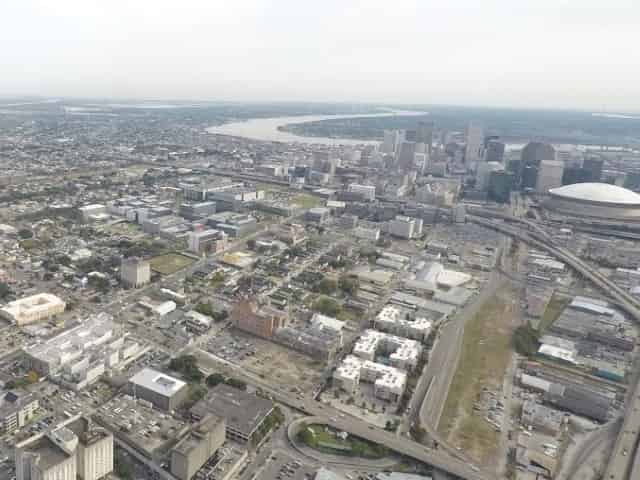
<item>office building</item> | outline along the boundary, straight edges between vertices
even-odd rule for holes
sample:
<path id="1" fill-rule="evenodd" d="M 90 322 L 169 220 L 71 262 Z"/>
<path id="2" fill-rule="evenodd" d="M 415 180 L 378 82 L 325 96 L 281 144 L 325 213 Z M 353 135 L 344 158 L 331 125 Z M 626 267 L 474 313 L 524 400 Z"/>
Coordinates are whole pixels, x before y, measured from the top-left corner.
<path id="1" fill-rule="evenodd" d="M 348 191 L 360 195 L 365 201 L 371 201 L 375 200 L 376 196 L 376 187 L 371 185 L 351 184 L 348 187 Z"/>
<path id="2" fill-rule="evenodd" d="M 90 205 L 86 205 L 78 208 L 82 218 L 82 220 L 86 222 L 91 221 L 95 221 L 103 219 L 106 214 L 107 219 L 109 217 L 106 213 L 107 207 L 102 204 L 92 204 Z"/>
<path id="3" fill-rule="evenodd" d="M 380 229 L 373 227 L 367 227 L 359 225 L 353 230 L 353 234 L 356 238 L 370 241 L 375 242 L 379 239 L 380 235 Z"/>
<path id="4" fill-rule="evenodd" d="M 329 220 L 330 216 L 330 212 L 329 208 L 321 207 L 315 207 L 308 210 L 305 214 L 305 219 L 307 222 L 319 224 L 320 225 L 325 223 Z"/>
<path id="5" fill-rule="evenodd" d="M 74 433 L 63 426 L 44 434 L 39 434 L 16 445 L 15 452 L 16 480 L 77 480 L 77 469 L 76 450 L 78 443 L 78 439 Z"/>
<path id="6" fill-rule="evenodd" d="M 138 288 L 149 283 L 151 278 L 151 268 L 149 262 L 137 257 L 123 259 L 121 263 L 120 278 L 123 284 L 128 287 L 134 288 Z"/>
<path id="7" fill-rule="evenodd" d="M 388 223 L 388 230 L 389 234 L 395 237 L 406 239 L 410 239 L 422 236 L 422 219 L 418 218 L 413 218 L 405 216 L 395 216 L 397 217 Z"/>
<path id="8" fill-rule="evenodd" d="M 413 167 L 414 159 L 416 151 L 416 141 L 404 141 L 399 144 L 396 161 L 399 167 L 406 170 Z"/>
<path id="9" fill-rule="evenodd" d="M 216 213 L 216 202 L 199 202 L 197 203 L 186 203 L 181 205 L 179 211 L 180 216 L 192 221 L 204 218 L 212 214 Z"/>
<path id="10" fill-rule="evenodd" d="M 504 143 L 499 141 L 496 137 L 487 137 L 485 144 L 484 158 L 486 162 L 495 162 L 502 163 L 504 159 L 505 147 L 506 147 Z"/>
<path id="11" fill-rule="evenodd" d="M 56 296 L 48 293 L 41 293 L 10 302 L 0 309 L 0 317 L 12 322 L 16 325 L 20 326 L 49 319 L 55 316 L 63 313 L 66 307 L 66 303 Z"/>
<path id="12" fill-rule="evenodd" d="M 36 395 L 29 393 L 17 391 L 8 391 L 0 395 L 0 433 L 5 434 L 10 434 L 26 425 L 35 414 L 39 406 L 39 401 Z"/>
<path id="13" fill-rule="evenodd" d="M 171 473 L 180 480 L 190 480 L 196 473 L 217 451 L 224 443 L 226 435 L 226 423 L 224 419 L 211 414 L 206 414 L 171 450 Z"/>
<path id="14" fill-rule="evenodd" d="M 129 379 L 127 387 L 128 393 L 134 396 L 148 401 L 158 408 L 165 411 L 171 411 L 175 409 L 187 398 L 189 391 L 188 385 L 182 381 L 158 371 L 149 368 L 145 368 Z"/>
<path id="15" fill-rule="evenodd" d="M 539 165 L 538 170 L 538 175 L 536 183 L 536 187 L 537 193 L 544 195 L 548 194 L 549 190 L 560 187 L 562 186 L 562 182 L 564 167 L 564 162 L 553 160 L 542 160 Z"/>
<path id="16" fill-rule="evenodd" d="M 286 318 L 283 313 L 272 309 L 266 308 L 259 310 L 256 304 L 246 301 L 241 301 L 236 304 L 231 312 L 230 319 L 235 328 L 259 337 L 268 339 L 272 338 L 276 329 L 286 326 Z"/>
<path id="17" fill-rule="evenodd" d="M 243 237 L 257 230 L 257 220 L 250 215 L 231 212 L 222 212 L 209 216 L 207 219 L 207 224 L 214 229 L 220 230 L 229 236 L 235 238 Z"/>
<path id="18" fill-rule="evenodd" d="M 63 386 L 75 390 L 79 390 L 94 382 L 105 372 L 120 368 L 121 365 L 139 354 L 142 348 L 136 341 L 124 337 L 122 329 L 115 325 L 111 316 L 105 313 L 101 313 L 90 317 L 80 325 L 65 331 L 56 336 L 34 344 L 23 349 L 26 366 L 42 376 L 55 376 Z"/>
<path id="19" fill-rule="evenodd" d="M 482 127 L 472 122 L 467 127 L 465 134 L 465 144 L 466 142 L 464 160 L 466 165 L 474 165 L 481 161 L 484 141 L 484 133 Z"/>
<path id="20" fill-rule="evenodd" d="M 479 191 L 487 191 L 489 187 L 490 179 L 492 173 L 504 170 L 503 164 L 493 161 L 486 161 L 478 164 L 476 170 L 476 178 L 475 189 Z"/>
<path id="21" fill-rule="evenodd" d="M 187 237 L 188 250 L 199 255 L 204 254 L 222 252 L 226 246 L 226 234 L 220 230 L 214 229 L 207 229 L 205 230 L 190 232 Z"/>
<path id="22" fill-rule="evenodd" d="M 600 182 L 602 179 L 604 160 L 600 158 L 585 158 L 582 165 L 583 169 L 587 172 L 587 179 L 584 181 L 591 182 Z"/>
<path id="23" fill-rule="evenodd" d="M 209 390 L 206 396 L 192 407 L 190 411 L 192 417 L 197 420 L 204 419 L 209 413 L 225 420 L 226 424 L 226 438 L 243 443 L 252 442 L 258 431 L 262 429 L 265 421 L 274 409 L 274 403 L 269 400 L 224 384 L 220 384 Z"/>
<path id="24" fill-rule="evenodd" d="M 432 148 L 433 142 L 434 121 L 419 121 L 416 131 L 416 142 L 421 143 L 425 145 L 425 153 L 430 156 Z"/>
<path id="25" fill-rule="evenodd" d="M 76 469 L 78 477 L 82 480 L 98 480 L 104 478 L 112 472 L 114 467 L 114 455 L 113 436 L 109 431 L 94 424 L 88 419 L 84 417 L 80 417 L 66 424 L 66 428 L 75 434 L 78 440 L 76 451 Z"/>
<path id="26" fill-rule="evenodd" d="M 534 188 L 536 185 L 538 168 L 542 160 L 556 160 L 556 151 L 552 146 L 546 143 L 538 142 L 529 142 L 522 150 L 518 173 L 516 181 L 523 189 Z"/>
<path id="27" fill-rule="evenodd" d="M 16 475 L 16 480 L 97 480 L 105 478 L 113 471 L 114 464 L 113 455 L 113 437 L 111 433 L 100 427 L 93 425 L 90 420 L 79 415 L 67 420 L 57 427 L 48 432 L 38 434 L 16 445 L 15 453 Z"/>

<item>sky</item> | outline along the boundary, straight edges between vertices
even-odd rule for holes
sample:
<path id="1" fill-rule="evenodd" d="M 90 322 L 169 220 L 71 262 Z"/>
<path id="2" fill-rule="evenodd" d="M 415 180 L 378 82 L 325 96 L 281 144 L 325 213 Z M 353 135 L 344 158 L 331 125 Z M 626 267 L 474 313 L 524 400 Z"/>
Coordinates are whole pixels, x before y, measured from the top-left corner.
<path id="1" fill-rule="evenodd" d="M 369 103 L 438 104 L 581 109 L 603 111 L 640 112 L 640 0 L 177 0 L 4 0 L 0 6 L 0 96 L 22 95 L 187 100 L 363 102 Z"/>

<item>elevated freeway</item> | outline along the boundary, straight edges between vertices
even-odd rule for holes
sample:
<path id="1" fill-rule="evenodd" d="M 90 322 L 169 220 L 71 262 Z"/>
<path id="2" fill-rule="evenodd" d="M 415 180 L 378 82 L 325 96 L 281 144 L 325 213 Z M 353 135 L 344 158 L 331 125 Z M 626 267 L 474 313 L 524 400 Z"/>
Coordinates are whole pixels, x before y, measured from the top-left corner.
<path id="1" fill-rule="evenodd" d="M 539 226 L 532 222 L 501 213 L 493 212 L 482 212 L 482 216 L 473 215 L 479 211 L 474 209 L 474 214 L 467 215 L 468 220 L 511 236 L 546 251 L 568 265 L 587 279 L 615 301 L 636 323 L 640 324 L 640 302 L 597 270 L 566 249 L 555 244 L 552 240 Z M 631 480 L 640 479 L 640 448 L 638 448 L 640 439 L 640 383 L 636 373 L 628 394 L 623 423 L 603 477 L 604 480 Z M 499 221 L 490 219 L 491 215 L 497 217 Z"/>

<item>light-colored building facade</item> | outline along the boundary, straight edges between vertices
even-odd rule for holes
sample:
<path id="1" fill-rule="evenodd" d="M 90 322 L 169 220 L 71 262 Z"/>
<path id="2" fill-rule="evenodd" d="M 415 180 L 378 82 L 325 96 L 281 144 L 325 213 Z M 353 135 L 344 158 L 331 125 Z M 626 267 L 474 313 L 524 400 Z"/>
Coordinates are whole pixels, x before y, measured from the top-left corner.
<path id="1" fill-rule="evenodd" d="M 181 480 L 190 480 L 196 473 L 216 452 L 224 443 L 226 435 L 226 424 L 225 419 L 209 414 L 193 427 L 191 431 L 174 446 L 171 451 L 171 473 Z"/>
<path id="2" fill-rule="evenodd" d="M 123 259 L 121 264 L 120 277 L 122 282 L 127 286 L 133 288 L 138 288 L 149 283 L 151 278 L 151 268 L 149 262 L 139 258 L 135 257 L 133 258 Z"/>
<path id="3" fill-rule="evenodd" d="M 388 230 L 389 234 L 395 237 L 406 239 L 410 239 L 418 237 L 422 235 L 423 220 L 419 218 L 413 218 L 405 216 L 396 216 L 396 218 L 388 222 Z"/>
<path id="4" fill-rule="evenodd" d="M 0 309 L 0 316 L 14 323 L 19 326 L 41 321 L 46 320 L 64 312 L 66 307 L 66 303 L 56 296 L 48 293 L 42 293 L 23 298 L 9 303 Z"/>
<path id="5" fill-rule="evenodd" d="M 557 188 L 562 186 L 562 179 L 564 171 L 564 162 L 556 160 L 542 160 L 539 166 L 536 187 L 537 193 L 544 195 L 548 194 L 550 189 Z"/>
<path id="6" fill-rule="evenodd" d="M 368 185 L 356 184 L 355 183 L 348 186 L 348 191 L 362 196 L 364 200 L 371 201 L 375 200 L 376 194 L 376 187 L 372 185 Z"/>

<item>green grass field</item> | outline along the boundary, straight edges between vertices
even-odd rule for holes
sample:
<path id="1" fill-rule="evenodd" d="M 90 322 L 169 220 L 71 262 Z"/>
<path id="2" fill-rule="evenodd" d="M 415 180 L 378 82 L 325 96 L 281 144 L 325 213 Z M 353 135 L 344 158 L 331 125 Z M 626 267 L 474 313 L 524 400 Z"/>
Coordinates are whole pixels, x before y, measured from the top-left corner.
<path id="1" fill-rule="evenodd" d="M 554 293 L 548 304 L 542 317 L 538 325 L 538 332 L 541 336 L 557 319 L 570 302 L 569 298 Z"/>
<path id="2" fill-rule="evenodd" d="M 511 300 L 514 294 L 510 289 L 506 289 L 487 301 L 473 318 L 469 319 L 465 326 L 463 341 L 459 362 L 449 391 L 438 429 L 452 444 L 461 446 L 469 455 L 484 463 L 491 461 L 496 452 L 499 435 L 488 422 L 484 421 L 484 415 L 473 414 L 473 407 L 484 386 L 497 391 L 501 386 L 512 351 L 511 340 L 513 327 L 512 323 L 513 307 Z"/>
<path id="3" fill-rule="evenodd" d="M 161 255 L 150 259 L 151 269 L 163 275 L 170 275 L 194 263 L 192 258 L 176 253 L 169 253 L 167 254 Z"/>
<path id="4" fill-rule="evenodd" d="M 315 207 L 320 205 L 323 203 L 323 199 L 307 194 L 302 193 L 296 195 L 291 199 L 291 203 L 298 205 L 301 209 L 307 209 Z"/>

